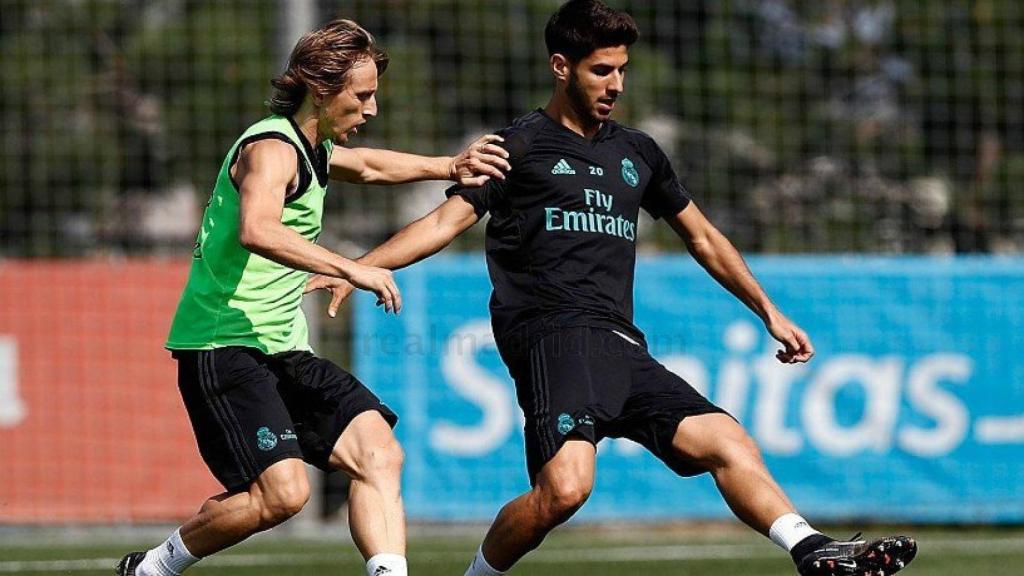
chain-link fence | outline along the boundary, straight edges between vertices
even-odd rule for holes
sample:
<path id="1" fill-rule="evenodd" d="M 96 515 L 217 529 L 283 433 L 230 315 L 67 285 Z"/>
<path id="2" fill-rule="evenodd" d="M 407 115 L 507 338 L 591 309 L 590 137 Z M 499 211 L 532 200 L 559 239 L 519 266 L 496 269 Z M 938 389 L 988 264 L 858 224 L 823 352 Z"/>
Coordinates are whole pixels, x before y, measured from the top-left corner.
<path id="1" fill-rule="evenodd" d="M 1024 120 L 1024 7 L 1010 0 L 838 0 L 803 2 L 776 0 L 663 0 L 616 3 L 636 16 L 643 37 L 631 52 L 633 63 L 619 120 L 649 131 L 668 150 L 690 191 L 726 234 L 747 252 L 1010 252 L 1024 247 Z M 7 1 L 0 17 L 0 131 L 0 235 L 6 256 L 73 256 L 109 253 L 186 252 L 224 151 L 245 126 L 264 115 L 270 79 L 283 66 L 282 39 L 289 3 L 245 1 Z M 354 18 L 377 35 L 394 59 L 382 82 L 381 113 L 358 143 L 428 153 L 452 152 L 473 135 L 509 124 L 513 118 L 546 103 L 551 84 L 541 30 L 558 0 L 319 0 L 312 25 L 339 15 Z M 324 242 L 370 246 L 442 199 L 437 183 L 385 189 L 334 185 Z M 672 246 L 664 230 L 653 230 L 647 241 Z M 462 247 L 478 246 L 472 234 Z"/>

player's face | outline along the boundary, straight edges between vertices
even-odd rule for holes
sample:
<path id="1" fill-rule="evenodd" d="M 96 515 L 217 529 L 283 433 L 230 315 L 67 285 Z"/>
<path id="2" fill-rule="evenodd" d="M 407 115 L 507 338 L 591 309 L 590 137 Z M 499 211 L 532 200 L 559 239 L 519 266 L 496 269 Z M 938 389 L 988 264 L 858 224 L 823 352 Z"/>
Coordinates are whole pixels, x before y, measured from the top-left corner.
<path id="1" fill-rule="evenodd" d="M 365 123 L 369 117 L 375 117 L 377 113 L 377 104 L 375 99 L 378 75 L 376 65 L 369 59 L 365 59 L 350 69 L 348 81 L 344 89 L 337 94 L 325 98 L 321 106 L 319 129 L 321 136 L 332 140 L 337 146 L 347 142 L 350 135 L 358 132 L 358 127 Z"/>
<path id="2" fill-rule="evenodd" d="M 567 94 L 578 113 L 584 117 L 600 123 L 608 120 L 615 107 L 617 99 L 624 91 L 625 74 L 628 61 L 628 46 L 621 46 L 602 48 L 594 51 L 571 67 L 567 87 Z"/>

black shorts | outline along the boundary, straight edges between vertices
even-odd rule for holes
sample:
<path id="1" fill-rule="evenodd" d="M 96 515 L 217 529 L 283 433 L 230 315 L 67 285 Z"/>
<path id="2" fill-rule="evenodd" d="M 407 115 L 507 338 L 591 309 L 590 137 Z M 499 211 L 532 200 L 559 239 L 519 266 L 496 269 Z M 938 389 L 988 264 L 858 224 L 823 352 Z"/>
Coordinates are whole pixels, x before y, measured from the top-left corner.
<path id="1" fill-rule="evenodd" d="M 582 326 L 564 328 L 548 333 L 525 348 L 498 346 L 516 384 L 518 402 L 525 415 L 525 434 L 528 472 L 533 485 L 540 470 L 557 452 L 568 438 L 579 437 L 596 444 L 605 437 L 625 437 L 642 445 L 680 476 L 691 476 L 707 471 L 694 462 L 678 458 L 671 448 L 671 443 L 680 422 L 688 416 L 726 412 L 710 402 L 681 378 L 653 359 L 645 348 L 608 329 Z"/>
<path id="2" fill-rule="evenodd" d="M 347 425 L 361 412 L 377 410 L 393 428 L 398 417 L 354 376 L 332 363 L 303 350 L 267 355 L 253 348 L 234 346 L 209 350 L 174 350 L 171 355 L 178 361 L 178 385 L 192 424 L 201 455 L 213 474 L 229 492 L 245 489 L 270 465 L 287 458 L 299 458 L 329 472 L 328 460 L 336 442 Z"/>

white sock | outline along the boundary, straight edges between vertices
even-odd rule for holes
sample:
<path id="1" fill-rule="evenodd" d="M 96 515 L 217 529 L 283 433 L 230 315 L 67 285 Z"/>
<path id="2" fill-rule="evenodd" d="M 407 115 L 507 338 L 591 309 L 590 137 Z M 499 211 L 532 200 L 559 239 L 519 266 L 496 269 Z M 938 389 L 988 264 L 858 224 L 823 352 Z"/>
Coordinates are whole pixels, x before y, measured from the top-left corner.
<path id="1" fill-rule="evenodd" d="M 506 573 L 494 569 L 483 556 L 482 545 L 478 550 L 474 558 L 464 576 L 500 576 Z"/>
<path id="2" fill-rule="evenodd" d="M 382 553 L 373 556 L 366 563 L 367 576 L 407 576 L 408 572 L 406 558 L 398 554 Z"/>
<path id="3" fill-rule="evenodd" d="M 165 542 L 147 552 L 145 557 L 136 570 L 136 576 L 179 576 L 188 568 L 200 560 L 193 556 L 187 549 L 180 536 L 180 528 L 172 533 Z"/>
<path id="4" fill-rule="evenodd" d="M 813 529 L 806 520 L 799 515 L 794 513 L 789 513 L 780 517 L 774 521 L 769 531 L 769 536 L 772 541 L 787 551 L 791 551 L 794 546 L 807 537 L 821 533 Z"/>

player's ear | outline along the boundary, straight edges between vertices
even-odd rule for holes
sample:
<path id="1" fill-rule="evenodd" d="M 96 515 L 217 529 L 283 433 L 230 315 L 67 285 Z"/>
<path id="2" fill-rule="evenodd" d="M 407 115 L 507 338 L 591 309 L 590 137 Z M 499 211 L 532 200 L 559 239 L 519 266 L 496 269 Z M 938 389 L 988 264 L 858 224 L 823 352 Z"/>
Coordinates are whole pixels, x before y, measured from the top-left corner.
<path id="1" fill-rule="evenodd" d="M 321 109 L 324 105 L 326 101 L 327 97 L 317 89 L 311 88 L 308 93 L 310 98 L 311 98 L 312 102 L 316 109 Z"/>
<path id="2" fill-rule="evenodd" d="M 550 64 L 553 75 L 560 82 L 567 82 L 570 75 L 570 69 L 571 65 L 569 60 L 564 55 L 557 53 L 550 56 Z"/>

